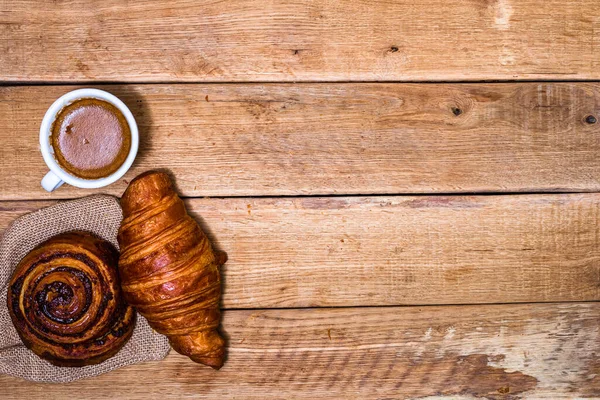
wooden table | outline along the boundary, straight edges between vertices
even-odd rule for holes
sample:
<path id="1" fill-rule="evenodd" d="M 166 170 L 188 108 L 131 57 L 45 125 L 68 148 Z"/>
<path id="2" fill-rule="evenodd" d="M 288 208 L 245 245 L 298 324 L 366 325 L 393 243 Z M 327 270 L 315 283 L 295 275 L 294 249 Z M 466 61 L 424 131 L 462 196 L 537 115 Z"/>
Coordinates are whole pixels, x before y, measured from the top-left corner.
<path id="1" fill-rule="evenodd" d="M 229 339 L 229 359 L 218 373 L 172 352 L 165 360 L 133 366 L 71 384 L 36 384 L 5 376 L 0 377 L 0 399 L 106 398 L 133 399 L 225 398 L 250 399 L 303 398 L 389 399 L 435 397 L 474 399 L 599 397 L 600 389 L 600 83 L 600 9 L 596 0 L 470 0 L 450 2 L 440 0 L 262 1 L 114 0 L 28 1 L 0 1 L 0 231 L 18 216 L 60 200 L 101 192 L 120 195 L 133 176 L 152 168 L 170 169 L 187 204 L 215 242 L 230 258 L 224 269 L 223 328 Z M 38 148 L 38 128 L 45 111 L 58 96 L 77 87 L 98 87 L 120 96 L 131 109 L 140 126 L 141 146 L 137 162 L 122 181 L 95 192 L 65 186 L 48 194 L 38 184 L 46 169 Z"/>

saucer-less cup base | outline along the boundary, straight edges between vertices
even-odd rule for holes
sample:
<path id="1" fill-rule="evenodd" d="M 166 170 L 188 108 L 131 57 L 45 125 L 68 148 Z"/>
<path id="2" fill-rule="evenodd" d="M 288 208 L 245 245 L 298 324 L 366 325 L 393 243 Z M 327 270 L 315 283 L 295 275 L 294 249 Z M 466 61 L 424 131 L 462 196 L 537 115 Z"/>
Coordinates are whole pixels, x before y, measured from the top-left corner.
<path id="1" fill-rule="evenodd" d="M 137 125 L 132 114 L 125 104 L 115 96 L 107 92 L 96 89 L 79 89 L 67 93 L 56 100 L 47 111 L 42 121 L 40 129 L 40 148 L 45 162 L 50 170 L 42 179 L 41 184 L 46 191 L 51 192 L 60 187 L 64 182 L 76 187 L 92 189 L 106 186 L 112 184 L 123 176 L 131 166 L 136 157 L 139 145 L 139 135 Z M 51 130 L 52 125 L 57 115 L 64 107 L 73 102 L 83 98 L 94 98 L 106 101 L 115 106 L 124 116 L 129 126 L 131 135 L 131 147 L 128 155 L 125 161 L 116 172 L 106 177 L 92 180 L 79 178 L 65 171 L 58 163 L 54 157 L 52 146 L 50 142 Z"/>

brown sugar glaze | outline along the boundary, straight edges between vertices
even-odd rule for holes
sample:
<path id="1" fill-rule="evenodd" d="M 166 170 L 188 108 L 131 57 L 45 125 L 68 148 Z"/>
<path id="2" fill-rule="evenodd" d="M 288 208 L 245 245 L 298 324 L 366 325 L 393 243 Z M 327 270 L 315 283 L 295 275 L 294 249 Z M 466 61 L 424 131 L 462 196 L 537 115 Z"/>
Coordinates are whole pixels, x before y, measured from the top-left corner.
<path id="1" fill-rule="evenodd" d="M 125 162 L 131 146 L 131 132 L 124 115 L 114 105 L 102 100 L 90 98 L 86 98 L 75 101 L 63 108 L 58 114 L 51 128 L 51 142 L 57 162 L 67 172 L 75 176 L 86 179 L 99 179 L 113 174 Z"/>

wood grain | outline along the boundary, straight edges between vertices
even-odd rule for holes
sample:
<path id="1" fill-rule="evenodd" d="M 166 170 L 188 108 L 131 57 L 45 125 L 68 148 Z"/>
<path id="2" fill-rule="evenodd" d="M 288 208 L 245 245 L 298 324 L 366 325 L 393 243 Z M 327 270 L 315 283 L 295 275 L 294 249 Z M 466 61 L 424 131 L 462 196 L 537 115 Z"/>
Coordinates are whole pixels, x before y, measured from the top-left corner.
<path id="1" fill-rule="evenodd" d="M 356 0 L 340 2 L 323 0 L 285 1 L 238 0 L 225 2 L 148 0 L 134 2 L 77 0 L 65 2 L 21 1 L 0 1 L 0 80 L 11 82 L 52 81 L 146 81 L 151 82 L 206 81 L 390 81 L 556 79 L 599 79 L 600 54 L 597 50 L 600 13 L 595 0 L 562 1 L 558 0 L 470 0 L 459 2 L 436 0 Z"/>
<path id="2" fill-rule="evenodd" d="M 141 133 L 141 149 L 133 169 L 118 183 L 96 191 L 120 195 L 133 177 L 149 169 L 162 168 L 170 170 L 177 179 L 180 193 L 185 196 L 233 196 L 426 193 L 545 191 L 600 191 L 600 123 L 586 122 L 590 114 L 600 120 L 600 85 L 596 83 L 523 83 L 519 84 L 368 84 L 154 85 L 99 86 L 122 97 L 135 114 Z M 0 87 L 0 167 L 5 172 L 0 177 L 0 199 L 39 199 L 80 197 L 93 192 L 65 186 L 50 194 L 44 192 L 39 182 L 47 170 L 39 151 L 38 140 L 40 122 L 46 110 L 57 97 L 74 88 L 61 87 Z"/>
<path id="3" fill-rule="evenodd" d="M 467 399 L 564 398 L 596 397 L 600 395 L 600 366 L 596 358 L 600 349 L 598 327 L 600 305 L 596 303 L 581 304 L 560 304 L 496 306 L 456 306 L 434 307 L 228 311 L 224 314 L 223 327 L 229 337 L 229 357 L 222 370 L 215 372 L 173 352 L 163 361 L 131 366 L 97 377 L 69 384 L 36 384 L 5 376 L 0 377 L 0 397 L 14 399 L 70 398 L 76 393 L 85 393 L 86 399 L 176 399 L 194 397 L 260 399 L 338 398 L 353 399 L 415 398 L 432 396 Z"/>
<path id="4" fill-rule="evenodd" d="M 229 260 L 222 270 L 225 283 L 223 308 L 319 307 L 328 306 L 377 306 L 407 304 L 462 304 L 600 300 L 600 194 L 565 195 L 474 196 L 334 198 L 256 199 L 191 199 L 186 203 L 219 249 L 227 251 Z M 47 204 L 35 202 L 1 202 L 0 207 L 0 229 L 18 215 Z"/>

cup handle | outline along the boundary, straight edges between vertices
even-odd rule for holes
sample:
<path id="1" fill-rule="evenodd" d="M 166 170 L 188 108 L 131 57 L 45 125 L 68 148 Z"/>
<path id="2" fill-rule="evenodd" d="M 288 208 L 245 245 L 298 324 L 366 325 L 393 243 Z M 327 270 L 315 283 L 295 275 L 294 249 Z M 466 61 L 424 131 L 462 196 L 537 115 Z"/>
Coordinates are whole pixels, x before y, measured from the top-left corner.
<path id="1" fill-rule="evenodd" d="M 42 187 L 46 190 L 46 191 L 51 192 L 55 190 L 61 186 L 64 182 L 57 175 L 51 171 L 49 171 L 43 178 L 41 182 Z"/>

